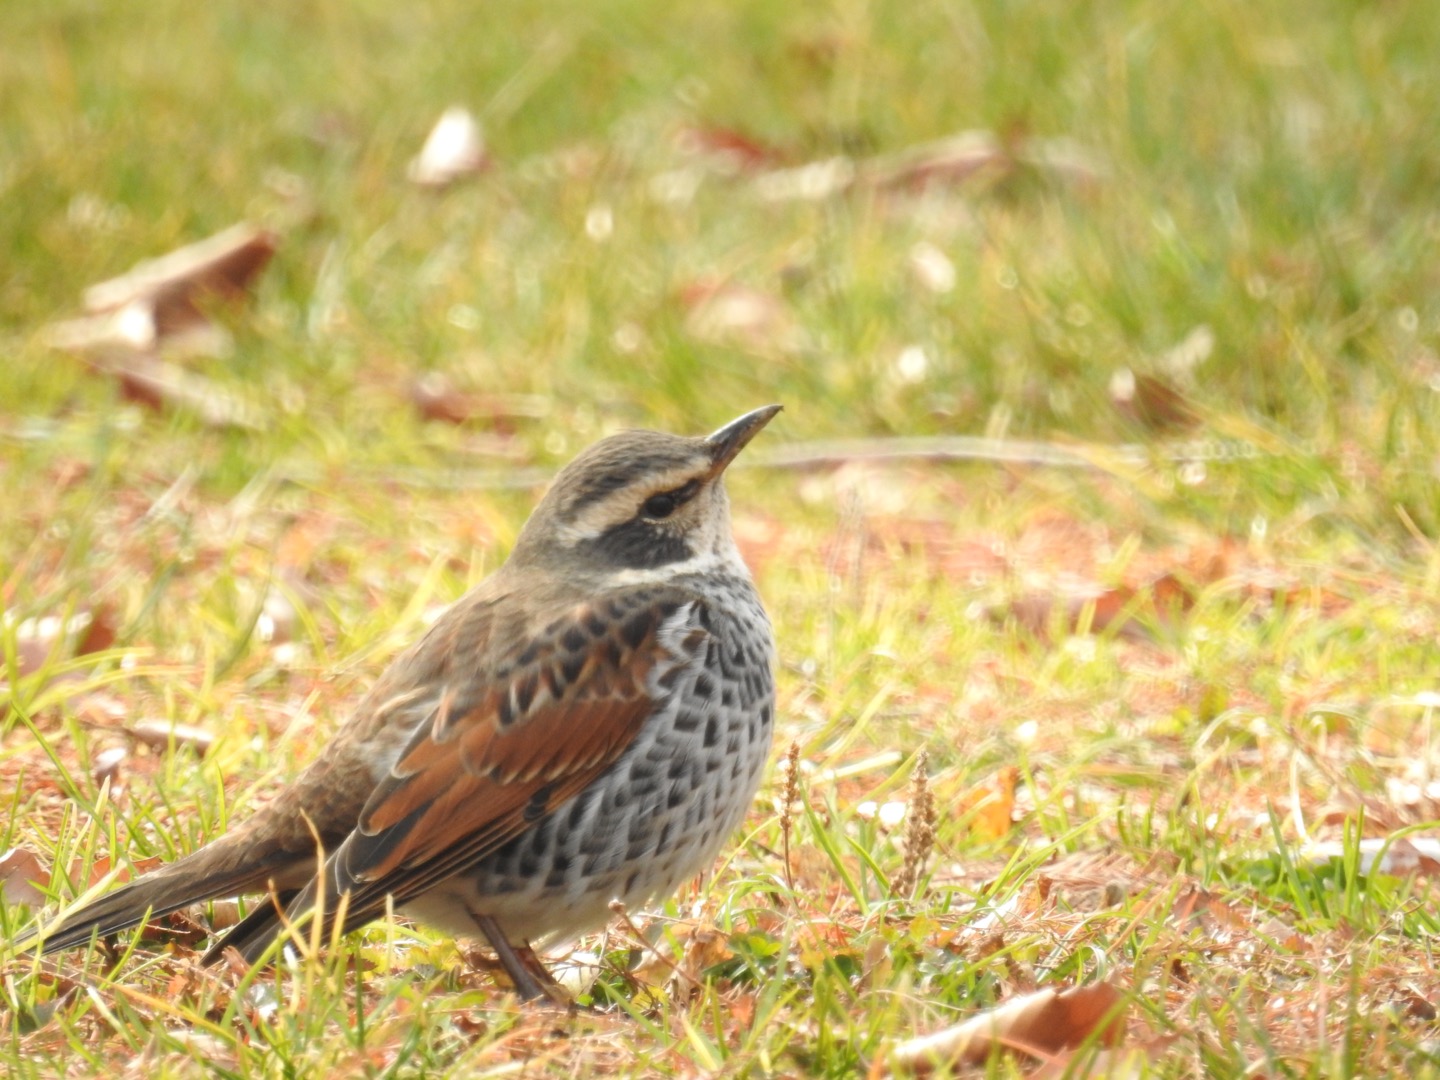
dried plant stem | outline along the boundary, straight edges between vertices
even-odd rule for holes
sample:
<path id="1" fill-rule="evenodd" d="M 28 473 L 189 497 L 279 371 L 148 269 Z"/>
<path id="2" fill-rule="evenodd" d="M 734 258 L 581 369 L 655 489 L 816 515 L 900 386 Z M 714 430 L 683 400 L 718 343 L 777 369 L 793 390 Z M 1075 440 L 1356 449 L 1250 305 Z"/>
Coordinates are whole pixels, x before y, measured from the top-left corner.
<path id="1" fill-rule="evenodd" d="M 900 870 L 892 881 L 892 892 L 899 898 L 913 898 L 914 891 L 924 875 L 925 867 L 934 848 L 936 817 L 934 797 L 928 782 L 928 753 L 922 750 L 917 758 L 912 779 L 912 790 L 905 818 L 904 847 L 904 861 Z"/>
<path id="2" fill-rule="evenodd" d="M 780 815 L 780 822 L 782 834 L 782 852 L 784 875 L 788 891 L 793 897 L 795 890 L 791 860 L 791 832 L 793 824 L 793 809 L 799 798 L 798 770 L 799 752 L 798 742 L 792 741 L 786 753 L 782 767 L 782 781 Z"/>

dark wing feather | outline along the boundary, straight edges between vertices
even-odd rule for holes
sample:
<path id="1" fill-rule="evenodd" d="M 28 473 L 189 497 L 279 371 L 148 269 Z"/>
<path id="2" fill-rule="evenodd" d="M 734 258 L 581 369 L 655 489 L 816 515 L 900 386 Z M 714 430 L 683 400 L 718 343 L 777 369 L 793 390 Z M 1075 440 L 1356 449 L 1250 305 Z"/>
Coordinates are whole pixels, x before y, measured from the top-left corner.
<path id="1" fill-rule="evenodd" d="M 707 636 L 697 614 L 701 600 L 683 589 L 635 586 L 570 606 L 536 633 L 490 650 L 492 658 L 456 656 L 450 666 L 451 684 L 438 695 L 431 722 L 419 724 L 390 774 L 374 788 L 355 829 L 327 862 L 326 895 L 332 899 L 348 892 L 346 929 L 356 928 L 384 913 L 387 895 L 400 905 L 486 857 L 581 791 L 621 757 L 658 704 L 652 694 L 664 694 L 675 673 L 703 658 Z M 313 883 L 289 907 L 295 916 L 315 905 Z M 269 941 L 253 934 L 243 951 L 253 960 Z"/>

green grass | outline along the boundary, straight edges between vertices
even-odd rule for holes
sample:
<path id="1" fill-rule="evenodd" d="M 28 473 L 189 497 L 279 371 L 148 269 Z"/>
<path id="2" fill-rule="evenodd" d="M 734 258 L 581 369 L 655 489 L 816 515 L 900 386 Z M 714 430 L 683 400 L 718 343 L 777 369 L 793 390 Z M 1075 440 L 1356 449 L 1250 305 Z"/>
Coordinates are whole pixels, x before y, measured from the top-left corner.
<path id="1" fill-rule="evenodd" d="M 604 956 L 589 1015 L 527 1014 L 430 931 L 386 923 L 277 974 L 198 970 L 190 942 L 143 939 L 116 969 L 102 954 L 2 961 L 0 1073 L 40 1078 L 133 1068 L 166 1076 L 699 1074 L 855 1076 L 896 1044 L 1037 988 L 1110 980 L 1128 995 L 1129 1038 L 1153 1075 L 1434 1076 L 1434 896 L 1428 880 L 1359 874 L 1354 841 L 1440 817 L 1429 781 L 1440 652 L 1440 263 L 1436 263 L 1440 24 L 1425 4 L 917 4 L 603 3 L 575 6 L 315 0 L 277 5 L 0 1 L 7 46 L 0 72 L 0 595 L 6 686 L 0 718 L 0 847 L 38 851 L 64 900 L 91 886 L 93 866 L 177 856 L 223 830 L 310 760 L 390 656 L 505 557 L 546 473 L 607 431 L 637 425 L 698 433 L 771 400 L 787 408 L 733 476 L 731 501 L 781 642 L 779 751 L 797 740 L 805 769 L 787 873 L 774 783 L 711 882 L 642 922 L 655 950 L 619 925 L 581 947 Z M 192 366 L 261 415 L 260 430 L 216 430 L 181 408 L 152 412 L 122 399 L 115 382 L 46 345 L 45 323 L 77 313 L 83 287 L 245 218 L 279 230 L 283 246 L 244 310 L 226 314 L 234 355 Z M 674 137 L 692 128 L 740 130 L 790 166 L 843 154 L 877 157 L 966 129 L 1076 141 L 1099 172 L 1087 183 L 1042 168 L 930 189 L 767 203 L 747 176 L 702 175 L 689 202 L 657 199 L 654 177 L 689 165 Z M 955 434 L 1065 443 L 1098 462 L 1092 470 L 915 462 L 803 471 L 757 467 L 786 441 Z M 494 168 L 439 195 L 410 187 L 404 168 L 443 107 L 465 102 L 484 121 Z M 905 798 L 922 748 L 939 798 L 938 846 L 915 898 L 891 895 L 904 845 L 858 807 Z M 109 612 L 114 648 L 19 678 L 15 624 L 83 609 Z M 1186 586 L 1179 619 L 1137 600 L 1134 623 L 1075 634 L 1059 581 L 1134 586 L 1171 570 Z M 411 382 L 431 370 L 473 393 L 537 395 L 546 415 L 496 426 L 427 423 L 408 401 Z M 686 319 L 685 289 L 712 280 L 758 289 L 781 320 L 758 340 L 708 340 Z M 1187 432 L 1155 431 L 1115 410 L 1108 386 L 1122 366 L 1174 382 L 1202 420 Z M 1022 777 L 1009 829 L 973 828 L 975 793 L 1009 765 Z M 142 719 L 178 720 L 216 733 L 213 749 L 143 747 L 130 732 Z M 954 264 L 955 289 L 937 294 L 917 282 L 909 260 L 923 240 Z M 1169 370 L 1166 353 L 1202 326 L 1215 346 L 1190 376 Z M 274 589 L 296 610 L 284 643 L 257 632 Z M 1319 867 L 1302 858 L 1305 839 L 1349 840 L 1349 859 Z M 93 762 L 114 746 L 127 753 L 107 789 Z M 6 937 L 37 913 L 8 901 L 0 909 Z M 929 360 L 918 381 L 895 366 L 911 345 Z M 1041 620 L 1017 617 L 1016 597 L 1039 594 Z M 598 209 L 615 223 L 598 241 L 585 228 Z M 675 983 L 655 949 L 701 982 Z M 1191 915 L 1196 888 L 1221 914 Z"/>

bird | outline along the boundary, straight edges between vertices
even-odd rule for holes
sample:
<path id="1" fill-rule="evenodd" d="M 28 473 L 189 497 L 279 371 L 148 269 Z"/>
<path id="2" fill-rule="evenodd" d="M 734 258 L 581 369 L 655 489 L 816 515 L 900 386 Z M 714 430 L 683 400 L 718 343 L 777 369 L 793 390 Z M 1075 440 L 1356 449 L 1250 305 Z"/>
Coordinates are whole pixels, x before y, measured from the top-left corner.
<path id="1" fill-rule="evenodd" d="M 522 529 L 505 563 L 446 610 L 411 647 L 394 659 L 313 763 L 234 830 L 29 934 L 15 945 L 45 953 L 80 946 L 205 900 L 256 893 L 268 894 L 202 957 L 212 964 L 233 949 L 250 964 L 274 959 L 292 929 L 319 919 L 325 940 L 368 924 L 392 909 L 455 937 L 484 939 L 522 998 L 564 997 L 533 948 L 603 927 L 617 900 L 632 909 L 670 893 L 710 865 L 753 801 L 770 751 L 775 715 L 775 646 L 771 623 L 734 539 L 724 478 L 727 467 L 782 408 L 774 404 L 744 414 L 705 437 L 689 437 L 645 430 L 625 431 L 597 441 L 560 471 Z"/>

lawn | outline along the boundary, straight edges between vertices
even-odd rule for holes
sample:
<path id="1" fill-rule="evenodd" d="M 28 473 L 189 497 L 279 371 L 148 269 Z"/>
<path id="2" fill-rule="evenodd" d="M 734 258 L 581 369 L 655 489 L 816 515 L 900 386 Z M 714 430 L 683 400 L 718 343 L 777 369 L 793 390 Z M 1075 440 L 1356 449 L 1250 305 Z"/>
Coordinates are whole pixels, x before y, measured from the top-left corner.
<path id="1" fill-rule="evenodd" d="M 189 851 L 258 805 L 315 755 L 386 664 L 437 612 L 501 563 L 549 475 L 600 436 L 636 425 L 697 435 L 771 401 L 786 407 L 730 474 L 736 531 L 777 629 L 779 706 L 773 766 L 744 828 L 705 880 L 552 955 L 583 1007 L 570 1015 L 521 1007 L 479 956 L 424 928 L 390 920 L 277 969 L 200 968 L 208 927 L 235 921 L 227 901 L 43 962 L 0 946 L 0 1076 L 855 1076 L 932 1066 L 964 1075 L 1438 1076 L 1440 723 L 1440 21 L 1425 3 L 834 3 L 550 4 L 309 0 L 284 4 L 0 0 L 0 523 L 0 934 L 6 942 L 45 910 Z M 241 221 L 267 231 L 275 256 L 236 296 L 199 302 L 215 355 L 57 348 L 88 287 Z M 452 104 L 470 109 L 485 131 L 487 167 L 436 190 L 406 178 L 431 125 Z M 979 1017 L 964 1053 L 912 1042 Z"/>

